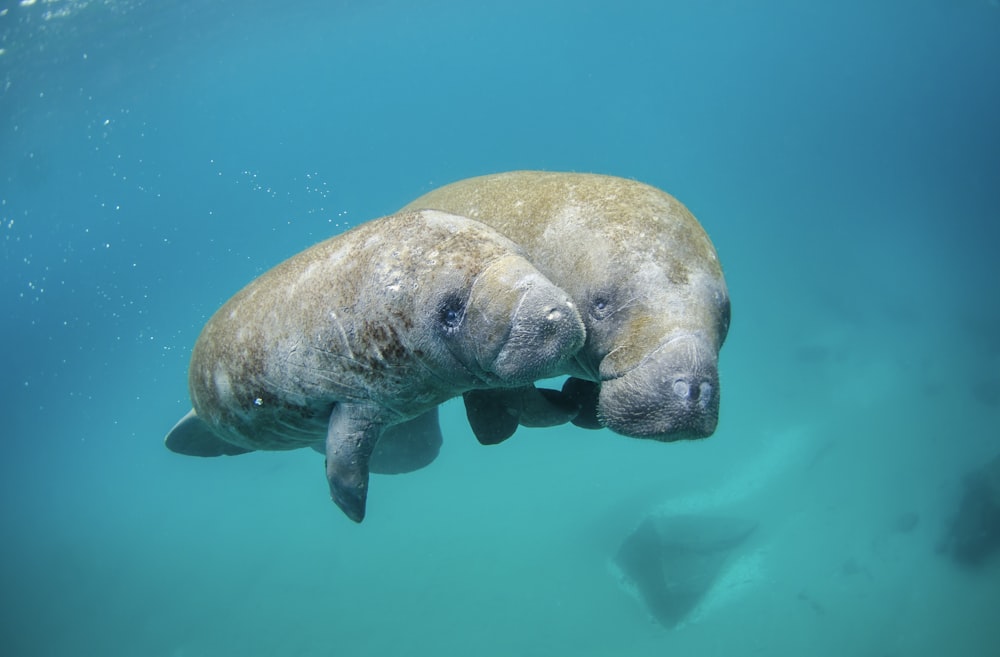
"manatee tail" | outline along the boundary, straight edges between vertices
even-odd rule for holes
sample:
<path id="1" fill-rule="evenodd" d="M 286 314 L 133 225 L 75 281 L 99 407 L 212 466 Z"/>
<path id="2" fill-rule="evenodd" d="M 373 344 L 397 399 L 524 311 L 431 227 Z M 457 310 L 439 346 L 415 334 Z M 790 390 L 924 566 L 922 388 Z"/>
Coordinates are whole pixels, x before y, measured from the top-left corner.
<path id="1" fill-rule="evenodd" d="M 227 442 L 214 433 L 206 422 L 196 415 L 195 411 L 191 410 L 172 428 L 165 438 L 165 444 L 167 448 L 176 453 L 193 456 L 204 457 L 214 457 L 226 455 L 237 455 L 254 451 Z"/>

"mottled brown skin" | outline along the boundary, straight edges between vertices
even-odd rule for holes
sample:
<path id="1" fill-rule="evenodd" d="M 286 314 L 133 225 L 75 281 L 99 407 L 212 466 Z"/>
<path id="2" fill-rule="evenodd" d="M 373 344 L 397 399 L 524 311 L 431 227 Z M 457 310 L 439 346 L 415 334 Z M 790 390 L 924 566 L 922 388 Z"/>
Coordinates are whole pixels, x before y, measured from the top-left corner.
<path id="1" fill-rule="evenodd" d="M 597 396 L 596 416 L 600 423 L 621 434 L 667 441 L 708 436 L 716 429 L 719 405 L 718 354 L 728 331 L 730 315 L 729 297 L 717 253 L 702 227 L 683 205 L 665 192 L 633 180 L 590 174 L 519 171 L 467 179 L 436 189 L 407 205 L 405 209 L 434 208 L 467 216 L 492 226 L 521 246 L 538 269 L 569 293 L 580 310 L 587 329 L 587 342 L 562 371 L 570 375 L 575 397 L 583 403 Z"/>
<path id="2" fill-rule="evenodd" d="M 581 346 L 585 335 L 579 315 L 566 294 L 542 276 L 523 256 L 516 245 L 480 223 L 438 211 L 403 213 L 371 221 L 298 254 L 259 277 L 229 300 L 207 323 L 194 347 L 188 379 L 194 410 L 166 438 L 170 449 L 196 455 L 305 447 L 326 439 L 327 473 L 334 501 L 356 522 L 364 517 L 370 457 L 379 438 L 388 428 L 417 418 L 447 399 L 476 388 L 519 386 L 561 369 L 561 363 Z"/>

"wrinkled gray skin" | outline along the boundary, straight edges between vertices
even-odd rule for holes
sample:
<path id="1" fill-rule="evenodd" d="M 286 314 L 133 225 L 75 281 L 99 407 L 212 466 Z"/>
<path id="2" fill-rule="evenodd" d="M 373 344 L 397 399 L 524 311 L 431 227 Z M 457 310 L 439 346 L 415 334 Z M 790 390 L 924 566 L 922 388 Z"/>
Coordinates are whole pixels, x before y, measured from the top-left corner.
<path id="1" fill-rule="evenodd" d="M 306 447 L 325 439 L 328 479 L 333 500 L 352 519 L 360 523 L 365 513 L 370 460 L 382 435 L 405 421 L 407 431 L 395 437 L 397 442 L 436 434 L 435 406 L 470 389 L 520 386 L 564 368 L 563 362 L 584 343 L 584 330 L 579 314 L 568 296 L 533 268 L 515 244 L 480 223 L 438 211 L 405 212 L 372 221 L 300 253 L 259 277 L 227 302 L 207 323 L 194 347 L 188 378 L 193 410 L 166 436 L 166 446 L 177 452 L 202 456 Z"/>
<path id="2" fill-rule="evenodd" d="M 719 407 L 718 353 L 726 337 L 730 319 L 730 302 L 719 259 L 706 233 L 689 211 L 671 195 L 641 183 L 615 177 L 587 174 L 520 171 L 467 179 L 437 189 L 408 204 L 405 209 L 432 208 L 461 214 L 490 225 L 520 245 L 540 271 L 570 294 L 584 319 L 587 335 L 585 346 L 565 363 L 562 373 L 571 375 L 563 391 L 580 409 L 575 423 L 585 426 L 605 426 L 622 435 L 666 441 L 706 437 L 716 429 Z M 470 420 L 487 405 L 490 392 L 474 392 L 466 397 Z M 484 442 L 499 442 L 514 430 L 491 436 L 479 437 Z M 470 397 L 475 399 L 474 409 L 469 408 Z M 501 398 L 495 404 L 507 406 Z"/>

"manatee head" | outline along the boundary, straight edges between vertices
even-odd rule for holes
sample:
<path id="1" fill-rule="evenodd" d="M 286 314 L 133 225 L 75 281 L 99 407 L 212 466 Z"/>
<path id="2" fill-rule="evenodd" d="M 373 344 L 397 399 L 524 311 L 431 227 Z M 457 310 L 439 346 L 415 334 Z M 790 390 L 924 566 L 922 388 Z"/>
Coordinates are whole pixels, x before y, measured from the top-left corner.
<path id="1" fill-rule="evenodd" d="M 589 257 L 570 261 L 566 256 L 553 253 L 539 260 L 554 260 L 561 274 L 548 273 L 576 299 L 587 328 L 587 342 L 575 359 L 578 374 L 599 384 L 596 413 L 601 424 L 623 435 L 669 441 L 710 436 L 717 426 L 720 397 L 718 356 L 730 326 L 730 300 L 717 254 L 704 230 L 685 207 L 664 192 L 633 181 L 589 175 L 553 220 L 576 235 L 575 248 L 589 252 Z"/>
<path id="2" fill-rule="evenodd" d="M 605 321 L 610 321 L 613 341 L 610 350 L 599 349 L 598 354 L 605 353 L 597 366 L 600 389 L 597 404 L 597 416 L 602 424 L 621 434 L 667 441 L 707 437 L 715 431 L 718 419 L 720 396 L 718 354 L 729 328 L 729 302 L 724 287 L 703 280 L 691 290 L 693 298 L 683 300 L 676 314 L 651 312 L 660 304 L 635 300 L 632 307 L 621 308 L 619 318 L 591 319 L 590 326 L 598 326 Z"/>
<path id="3" fill-rule="evenodd" d="M 424 323 L 422 330 L 410 333 L 420 340 L 413 352 L 427 354 L 426 362 L 438 373 L 464 383 L 461 387 L 510 387 L 523 385 L 558 372 L 584 343 L 585 333 L 583 322 L 570 296 L 544 276 L 526 259 L 517 245 L 481 223 L 440 213 L 448 221 L 461 220 L 460 227 L 442 240 L 433 254 L 434 267 L 425 267 L 420 287 L 414 290 L 412 316 Z M 424 211 L 424 219 L 432 213 Z"/>

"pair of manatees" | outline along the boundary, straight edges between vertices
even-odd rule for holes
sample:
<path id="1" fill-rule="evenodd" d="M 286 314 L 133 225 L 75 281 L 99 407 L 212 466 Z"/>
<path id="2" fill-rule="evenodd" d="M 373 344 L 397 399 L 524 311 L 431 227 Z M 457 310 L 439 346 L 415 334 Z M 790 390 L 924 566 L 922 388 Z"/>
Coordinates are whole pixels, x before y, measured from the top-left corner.
<path id="1" fill-rule="evenodd" d="M 729 329 L 730 303 L 717 253 L 698 221 L 673 197 L 645 184 L 610 176 L 522 171 L 478 177 L 444 186 L 415 200 L 397 214 L 371 221 L 304 251 L 262 275 L 232 298 L 209 320 L 195 344 L 188 380 L 194 409 L 169 432 L 165 444 L 174 451 L 201 457 L 322 445 L 332 499 L 352 520 L 364 518 L 370 472 L 406 472 L 433 461 L 441 443 L 436 407 L 445 400 L 463 394 L 470 423 L 481 443 L 497 443 L 509 437 L 519 425 L 542 426 L 571 422 L 587 428 L 607 427 L 619 434 L 663 441 L 705 437 L 715 430 L 719 408 L 718 353 Z M 561 390 L 538 389 L 533 381 L 568 374 Z"/>

